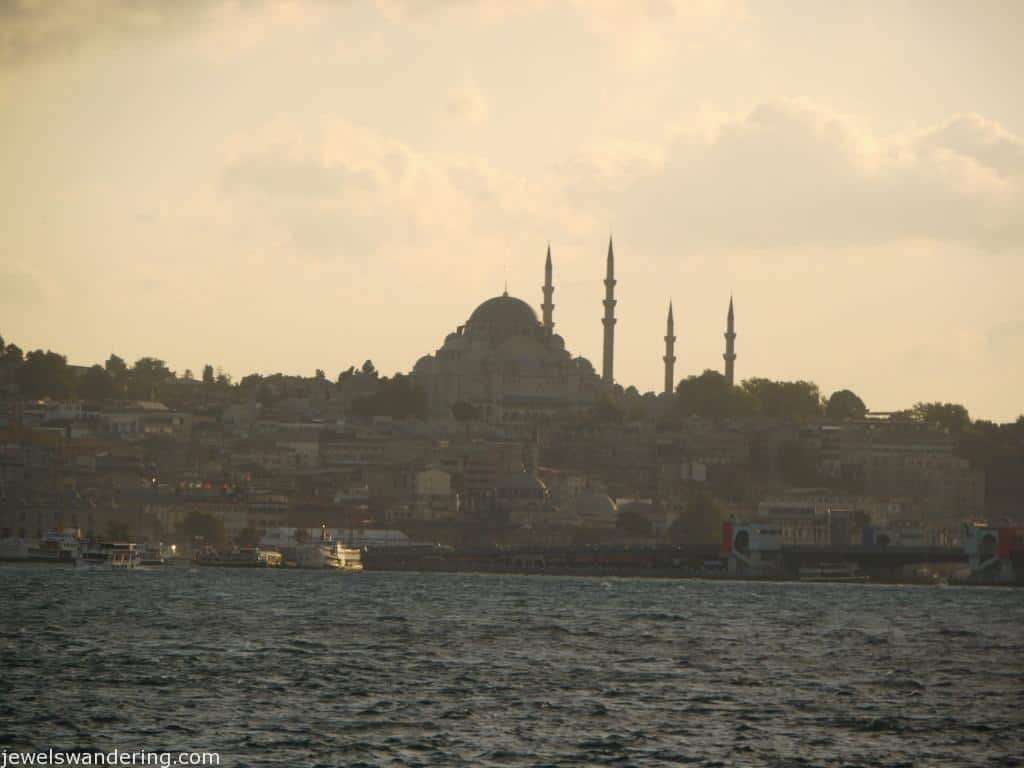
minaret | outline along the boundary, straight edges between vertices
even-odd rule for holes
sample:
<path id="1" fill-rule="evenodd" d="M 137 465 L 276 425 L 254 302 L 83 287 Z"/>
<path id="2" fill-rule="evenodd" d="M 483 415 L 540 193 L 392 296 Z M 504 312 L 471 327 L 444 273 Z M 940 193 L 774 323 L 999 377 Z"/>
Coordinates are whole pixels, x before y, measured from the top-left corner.
<path id="1" fill-rule="evenodd" d="M 674 345 L 676 338 L 674 334 L 674 325 L 672 304 L 670 300 L 670 304 L 668 312 L 666 336 L 664 337 L 666 348 L 665 356 L 663 358 L 665 366 L 665 381 L 664 390 L 665 394 L 671 395 L 674 390 L 674 364 L 676 360 L 674 353 Z"/>
<path id="2" fill-rule="evenodd" d="M 616 304 L 614 297 L 614 288 L 616 284 L 614 277 L 614 258 L 612 240 L 610 236 L 607 259 L 606 276 L 604 282 L 606 289 L 606 294 L 603 303 L 605 310 L 603 321 L 604 331 L 603 362 L 603 371 L 602 378 L 605 384 L 610 386 L 614 383 L 613 372 L 614 340 L 614 328 L 616 321 L 614 314 L 614 308 Z"/>
<path id="3" fill-rule="evenodd" d="M 730 387 L 734 385 L 734 363 L 736 356 L 734 346 L 734 342 L 736 335 L 734 328 L 734 316 L 732 295 L 730 300 L 727 318 L 727 330 L 724 335 L 726 340 L 726 351 L 723 357 L 725 361 L 725 377 Z"/>
<path id="4" fill-rule="evenodd" d="M 552 303 L 552 296 L 554 289 L 552 279 L 553 272 L 552 265 L 550 243 L 548 245 L 545 267 L 545 283 L 542 290 L 543 290 L 544 303 L 542 304 L 543 322 L 543 326 L 548 333 L 552 333 L 554 325 L 552 317 L 554 306 Z"/>

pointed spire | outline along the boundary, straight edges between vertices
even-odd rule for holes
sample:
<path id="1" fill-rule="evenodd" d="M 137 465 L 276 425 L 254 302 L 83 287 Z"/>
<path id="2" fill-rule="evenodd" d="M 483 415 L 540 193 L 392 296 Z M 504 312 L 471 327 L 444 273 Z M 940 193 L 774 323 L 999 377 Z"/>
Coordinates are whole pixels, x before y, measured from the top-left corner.
<path id="1" fill-rule="evenodd" d="M 616 323 L 614 312 L 616 301 L 614 297 L 614 289 L 616 282 L 614 275 L 614 255 L 612 238 L 610 234 L 609 239 L 605 284 L 606 291 L 603 303 L 605 313 L 602 322 L 604 329 L 603 367 L 602 376 L 604 383 L 610 386 L 614 383 L 614 327 Z"/>
<path id="2" fill-rule="evenodd" d="M 545 266 L 545 280 L 542 288 L 543 302 L 541 306 L 543 318 L 543 326 L 549 333 L 553 332 L 554 323 L 553 320 L 553 312 L 554 306 L 552 302 L 552 297 L 554 289 L 553 285 L 552 276 L 553 272 L 550 241 L 548 241 L 547 252 Z"/>
<path id="3" fill-rule="evenodd" d="M 730 386 L 734 386 L 734 365 L 736 357 L 735 350 L 735 338 L 736 338 L 734 317 L 733 300 L 731 293 L 727 318 L 727 329 L 725 334 L 726 344 L 726 351 L 723 357 L 725 364 L 725 378 Z"/>
<path id="4" fill-rule="evenodd" d="M 670 395 L 674 392 L 674 364 L 676 361 L 676 357 L 674 353 L 674 345 L 676 338 L 674 331 L 673 304 L 670 300 L 666 326 L 666 334 L 664 338 L 665 344 L 665 354 L 663 358 L 664 364 L 664 393 Z"/>
<path id="5" fill-rule="evenodd" d="M 508 292 L 508 288 L 507 279 L 504 284 L 504 287 L 503 296 L 506 297 L 509 295 Z"/>

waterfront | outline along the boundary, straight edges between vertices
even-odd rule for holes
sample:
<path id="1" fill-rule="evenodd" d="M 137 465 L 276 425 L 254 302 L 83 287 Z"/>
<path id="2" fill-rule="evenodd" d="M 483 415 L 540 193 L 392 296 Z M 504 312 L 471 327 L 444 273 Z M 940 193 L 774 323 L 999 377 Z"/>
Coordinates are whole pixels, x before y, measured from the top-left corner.
<path id="1" fill-rule="evenodd" d="M 1017 765 L 1024 751 L 1020 716 L 1024 702 L 1024 605 L 1015 589 L 682 581 L 457 574 L 301 572 L 173 568 L 121 573 L 82 573 L 62 567 L 3 565 L 0 576 L 0 745 L 9 749 L 189 749 L 218 751 L 225 765 L 549 765 L 614 763 L 636 765 Z"/>

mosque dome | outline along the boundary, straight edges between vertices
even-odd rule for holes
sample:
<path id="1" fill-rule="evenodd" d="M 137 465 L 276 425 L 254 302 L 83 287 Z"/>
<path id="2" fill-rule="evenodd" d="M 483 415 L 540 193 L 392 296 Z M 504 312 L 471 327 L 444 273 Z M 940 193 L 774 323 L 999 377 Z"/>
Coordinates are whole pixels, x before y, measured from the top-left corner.
<path id="1" fill-rule="evenodd" d="M 485 301 L 474 310 L 467 322 L 467 326 L 473 330 L 480 330 L 489 328 L 522 332 L 528 332 L 535 331 L 539 324 L 535 311 L 525 302 L 517 298 L 505 294 Z"/>

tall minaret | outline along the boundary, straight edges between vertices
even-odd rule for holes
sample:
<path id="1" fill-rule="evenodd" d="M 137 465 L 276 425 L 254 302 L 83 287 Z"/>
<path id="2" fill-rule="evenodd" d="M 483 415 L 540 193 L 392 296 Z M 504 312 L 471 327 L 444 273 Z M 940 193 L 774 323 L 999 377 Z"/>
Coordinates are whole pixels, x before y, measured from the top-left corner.
<path id="1" fill-rule="evenodd" d="M 664 390 L 665 394 L 671 395 L 674 390 L 674 364 L 676 360 L 674 353 L 674 345 L 676 338 L 674 334 L 674 325 L 672 304 L 670 300 L 667 321 L 667 328 L 665 338 L 666 352 L 663 358 L 665 366 L 665 381 Z"/>
<path id="2" fill-rule="evenodd" d="M 725 334 L 726 344 L 726 351 L 723 357 L 725 361 L 725 377 L 730 387 L 734 385 L 734 363 L 736 356 L 734 346 L 734 342 L 736 335 L 734 328 L 734 316 L 732 295 L 730 300 L 727 318 L 727 330 Z"/>
<path id="3" fill-rule="evenodd" d="M 616 321 L 614 314 L 614 308 L 616 304 L 614 297 L 614 288 L 616 284 L 614 277 L 614 258 L 612 240 L 610 236 L 607 259 L 606 276 L 604 282 L 606 289 L 606 294 L 603 303 L 605 310 L 603 321 L 604 331 L 603 362 L 603 371 L 602 378 L 605 384 L 610 386 L 614 383 L 613 372 L 614 342 L 614 328 Z"/>
<path id="4" fill-rule="evenodd" d="M 544 303 L 542 304 L 543 322 L 543 326 L 548 333 L 553 332 L 554 323 L 552 317 L 554 306 L 551 301 L 554 289 L 552 279 L 553 272 L 552 265 L 550 243 L 548 245 L 545 267 L 545 282 L 543 289 Z"/>

